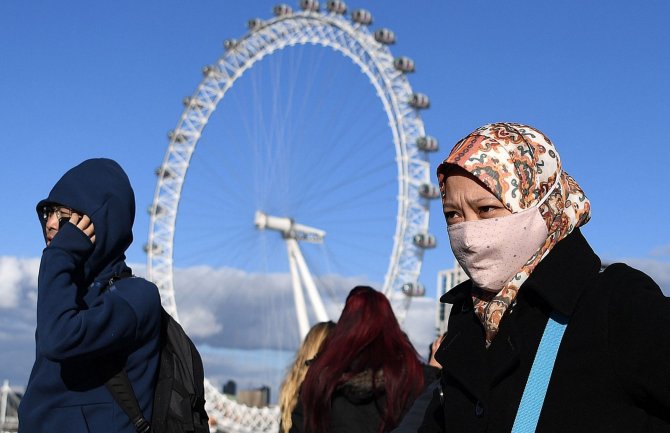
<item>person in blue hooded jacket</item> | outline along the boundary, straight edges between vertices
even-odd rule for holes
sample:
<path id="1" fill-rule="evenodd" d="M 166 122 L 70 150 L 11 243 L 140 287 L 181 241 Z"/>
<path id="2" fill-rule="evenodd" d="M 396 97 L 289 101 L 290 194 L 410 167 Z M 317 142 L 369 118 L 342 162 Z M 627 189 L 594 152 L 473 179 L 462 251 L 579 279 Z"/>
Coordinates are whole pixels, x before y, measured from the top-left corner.
<path id="1" fill-rule="evenodd" d="M 38 280 L 36 358 L 25 393 L 19 408 L 19 428 L 21 433 L 86 433 L 131 433 L 135 431 L 128 417 L 114 401 L 104 383 L 124 367 L 127 372 L 145 419 L 151 419 L 153 392 L 159 360 L 159 343 L 161 312 L 160 296 L 155 285 L 141 278 L 131 277 L 132 272 L 125 262 L 125 252 L 132 242 L 132 228 L 135 212 L 134 193 L 127 176 L 117 162 L 107 159 L 89 159 L 69 170 L 54 186 L 47 198 L 38 202 L 37 211 L 47 245 L 42 254 Z"/>

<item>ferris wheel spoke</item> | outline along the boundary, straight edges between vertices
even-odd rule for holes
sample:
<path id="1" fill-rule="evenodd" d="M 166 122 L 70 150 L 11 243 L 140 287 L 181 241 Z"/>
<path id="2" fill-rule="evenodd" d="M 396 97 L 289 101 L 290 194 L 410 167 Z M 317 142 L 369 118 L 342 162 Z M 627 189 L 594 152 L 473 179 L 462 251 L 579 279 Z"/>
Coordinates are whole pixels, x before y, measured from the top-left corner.
<path id="1" fill-rule="evenodd" d="M 334 254 L 333 250 L 330 246 L 324 247 L 327 258 L 326 262 L 331 270 L 344 270 L 350 268 L 351 266 L 344 263 L 338 257 L 342 255 Z M 367 275 L 366 280 L 356 280 L 356 284 L 369 284 L 375 282 L 369 276 L 374 274 L 376 270 L 374 267 L 368 266 L 362 266 L 357 268 L 359 272 L 354 275 L 358 278 Z M 351 250 L 355 250 L 362 251 L 363 249 L 358 247 L 360 245 L 351 245 Z M 371 250 L 370 252 L 379 256 L 384 254 L 380 251 Z M 346 242 L 340 242 L 338 243 L 346 245 Z M 381 280 L 375 283 L 381 284 Z M 332 274 L 328 271 L 328 275 Z M 350 289 L 351 287 L 346 288 Z"/>
<path id="2" fill-rule="evenodd" d="M 334 201 L 323 206 L 319 207 L 313 206 L 311 211 L 318 213 L 324 213 L 344 209 L 354 209 L 358 207 L 369 208 L 371 204 L 375 204 L 369 199 L 371 193 L 373 193 L 384 190 L 388 185 L 387 183 L 382 183 L 375 185 L 367 185 L 367 189 L 360 189 L 354 194 L 341 197 L 338 201 Z M 336 190 L 343 186 L 343 184 L 333 189 Z"/>
<path id="3" fill-rule="evenodd" d="M 252 262 L 252 258 L 245 248 L 240 245 L 250 245 L 249 240 L 253 240 L 251 234 L 240 234 L 236 236 L 230 236 L 224 240 L 218 239 L 213 240 L 206 235 L 196 236 L 190 236 L 189 241 L 196 245 L 195 249 L 180 256 L 180 260 L 185 265 L 189 264 L 194 265 L 201 263 L 207 258 L 206 262 L 217 263 L 216 257 L 223 251 L 226 251 L 225 257 L 234 257 L 237 259 L 236 266 L 247 265 Z"/>

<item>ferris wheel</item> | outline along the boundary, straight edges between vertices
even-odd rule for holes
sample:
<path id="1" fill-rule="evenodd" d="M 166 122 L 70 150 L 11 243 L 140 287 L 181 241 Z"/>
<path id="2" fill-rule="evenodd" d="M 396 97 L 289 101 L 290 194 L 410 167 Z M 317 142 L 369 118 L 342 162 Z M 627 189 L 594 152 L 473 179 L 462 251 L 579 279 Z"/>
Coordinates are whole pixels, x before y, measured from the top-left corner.
<path id="1" fill-rule="evenodd" d="M 290 283 L 300 335 L 306 334 L 310 317 L 321 322 L 329 318 L 321 296 L 328 288 L 328 278 L 314 280 L 304 243 L 316 244 L 321 250 L 339 242 L 342 248 L 326 252 L 327 260 L 314 266 L 329 268 L 334 263 L 374 261 L 373 248 L 380 243 L 385 258 L 382 288 L 402 321 L 412 297 L 425 293 L 419 277 L 424 250 L 435 246 L 435 237 L 428 232 L 429 201 L 439 196 L 439 189 L 431 183 L 428 153 L 437 151 L 437 141 L 425 133 L 420 111 L 429 107 L 428 96 L 413 91 L 406 76 L 414 70 L 414 62 L 406 57 L 393 57 L 389 48 L 395 41 L 395 34 L 386 27 L 371 32 L 372 13 L 358 8 L 348 16 L 344 1 L 328 1 L 324 11 L 316 0 L 302 0 L 296 12 L 286 5 L 275 6 L 273 18 L 248 20 L 249 32 L 238 40 L 226 40 L 222 57 L 202 70 L 204 77 L 192 95 L 184 99 L 184 109 L 175 129 L 169 133 L 169 145 L 161 167 L 157 170 L 158 180 L 150 215 L 149 239 L 145 249 L 148 256 L 148 277 L 158 285 L 162 302 L 167 311 L 178 318 L 176 295 L 181 288 L 175 282 L 175 263 L 185 245 L 195 244 L 194 250 L 205 251 L 207 258 L 228 256 L 226 267 L 237 267 L 233 262 L 251 248 L 250 240 L 229 240 L 208 248 L 201 245 L 227 229 L 226 222 L 239 216 L 253 236 L 278 232 L 284 254 L 263 242 L 263 251 L 283 263 L 283 268 L 271 266 L 255 252 L 246 262 L 248 272 L 256 272 L 263 261 L 269 274 L 290 271 Z M 319 50 L 301 52 L 298 60 L 288 60 L 283 69 L 298 69 L 307 55 L 317 56 L 314 64 L 324 63 L 320 53 L 325 46 L 351 60 L 369 80 L 377 106 L 382 102 L 377 121 L 388 135 L 380 139 L 385 151 L 366 145 L 383 133 L 366 136 L 368 125 L 364 124 L 355 137 L 348 137 L 350 123 L 331 126 L 310 136 L 309 125 L 294 125 L 288 114 L 292 110 L 314 115 L 319 108 L 299 106 L 306 95 L 299 96 L 296 103 L 287 103 L 276 79 L 247 83 L 247 97 L 234 99 L 231 89 L 245 86 L 243 77 L 258 69 L 263 74 L 263 58 L 278 57 L 297 46 L 315 46 Z M 214 386 L 206 382 L 208 410 L 215 414 L 225 428 L 234 432 L 275 431 L 278 423 L 276 408 L 257 409 L 239 405 L 220 394 Z M 199 239 L 176 224 L 185 212 L 195 215 L 228 202 L 233 208 L 215 211 L 209 218 L 217 222 Z M 213 112 L 231 117 L 248 105 L 254 125 L 242 120 L 234 122 L 237 129 L 246 129 L 246 141 L 227 131 L 220 131 L 221 139 L 208 138 L 218 121 Z M 324 100 L 330 111 L 322 117 L 330 120 L 342 114 L 350 98 L 336 90 Z M 275 122 L 270 131 L 259 132 L 269 121 L 255 99 L 269 87 Z M 206 188 L 205 199 L 185 210 L 190 183 Z M 350 230 L 329 223 L 327 215 L 335 219 L 346 203 L 354 209 L 338 217 Z M 252 155 L 248 166 L 233 148 L 238 141 Z M 297 129 L 307 145 L 300 146 L 298 137 L 286 138 L 287 131 Z M 346 248 L 370 249 L 370 254 L 354 257 Z M 206 146 L 210 153 L 196 164 L 195 158 Z M 353 280 L 366 273 L 360 266 L 353 271 Z M 300 190 L 299 197 L 285 196 L 280 192 Z M 205 216 L 193 224 L 200 229 L 207 225 Z M 253 203 L 245 211 L 240 203 L 251 197 Z M 218 190 L 230 192 L 226 199 L 217 199 Z M 221 162 L 215 162 L 214 149 L 221 149 Z M 292 167 L 285 182 L 282 176 L 283 167 Z M 384 177 L 378 186 L 369 173 Z M 343 141 L 352 141 L 352 146 L 335 149 Z M 312 304 L 312 312 L 308 313 L 304 293 Z M 385 232 L 377 238 L 371 237 L 377 229 Z M 200 173 L 209 172 L 213 175 L 205 180 Z M 261 137 L 272 132 L 274 138 Z"/>

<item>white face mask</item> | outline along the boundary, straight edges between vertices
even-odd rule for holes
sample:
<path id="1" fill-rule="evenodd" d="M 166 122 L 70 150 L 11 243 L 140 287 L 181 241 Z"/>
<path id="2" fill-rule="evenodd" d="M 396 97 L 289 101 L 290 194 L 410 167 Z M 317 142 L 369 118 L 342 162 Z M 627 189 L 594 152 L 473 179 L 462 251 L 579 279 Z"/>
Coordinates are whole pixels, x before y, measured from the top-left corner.
<path id="1" fill-rule="evenodd" d="M 453 253 L 460 265 L 472 280 L 474 285 L 482 289 L 493 292 L 498 292 L 520 270 L 545 242 L 548 236 L 546 224 L 539 211 L 539 207 L 550 195 L 559 183 L 560 175 L 556 182 L 537 205 L 519 212 L 504 217 L 464 222 L 449 226 L 448 232 Z"/>

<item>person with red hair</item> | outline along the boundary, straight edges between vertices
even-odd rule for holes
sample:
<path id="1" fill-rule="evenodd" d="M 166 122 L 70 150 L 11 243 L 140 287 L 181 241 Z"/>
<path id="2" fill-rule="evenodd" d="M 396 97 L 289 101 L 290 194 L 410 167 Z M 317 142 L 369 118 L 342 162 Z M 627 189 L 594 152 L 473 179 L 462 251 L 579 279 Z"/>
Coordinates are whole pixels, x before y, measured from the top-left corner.
<path id="1" fill-rule="evenodd" d="M 311 364 L 300 393 L 300 401 L 293 413 L 292 433 L 382 433 L 391 431 L 401 420 L 403 415 L 424 387 L 423 367 L 418 354 L 400 327 L 389 302 L 385 295 L 367 286 L 356 286 L 348 295 L 344 309 L 334 329 L 324 342 L 321 351 Z"/>

